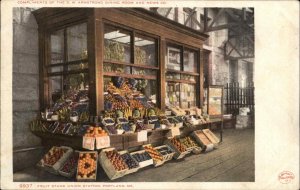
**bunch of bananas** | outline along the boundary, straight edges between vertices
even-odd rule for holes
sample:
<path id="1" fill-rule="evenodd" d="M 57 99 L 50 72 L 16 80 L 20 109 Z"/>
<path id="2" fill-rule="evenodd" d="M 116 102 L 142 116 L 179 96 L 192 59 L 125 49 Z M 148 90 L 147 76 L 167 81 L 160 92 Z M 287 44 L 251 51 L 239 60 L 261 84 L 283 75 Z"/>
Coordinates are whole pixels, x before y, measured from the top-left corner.
<path id="1" fill-rule="evenodd" d="M 71 110 L 66 107 L 63 108 L 57 111 L 58 117 L 59 115 L 59 120 L 63 122 L 69 122 L 70 118 Z"/>
<path id="2" fill-rule="evenodd" d="M 128 107 L 124 109 L 124 117 L 128 119 L 130 117 L 132 117 L 132 109 L 129 107 Z"/>
<path id="3" fill-rule="evenodd" d="M 38 119 L 35 119 L 29 123 L 30 130 L 33 132 L 34 131 L 40 131 L 45 132 L 46 130 L 44 126 L 43 125 L 42 121 Z"/>

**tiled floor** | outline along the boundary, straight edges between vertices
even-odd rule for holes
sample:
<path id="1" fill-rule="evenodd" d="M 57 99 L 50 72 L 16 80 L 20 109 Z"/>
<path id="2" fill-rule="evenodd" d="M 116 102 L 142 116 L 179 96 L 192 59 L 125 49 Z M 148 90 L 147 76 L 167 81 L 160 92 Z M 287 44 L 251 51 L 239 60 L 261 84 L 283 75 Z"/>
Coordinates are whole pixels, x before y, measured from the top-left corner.
<path id="1" fill-rule="evenodd" d="M 220 144 L 218 148 L 210 152 L 197 155 L 192 154 L 179 161 L 175 160 L 170 161 L 159 167 L 155 168 L 152 165 L 137 172 L 115 180 L 113 181 L 124 182 L 168 182 L 172 181 L 193 182 L 205 182 L 209 181 L 222 182 L 251 182 L 255 180 L 254 151 L 254 129 L 234 130 L 236 129 L 225 129 L 223 137 L 223 143 Z M 51 174 L 34 167 L 14 173 L 14 181 L 38 182 L 55 181 L 75 181 L 75 179 L 71 179 Z M 97 177 L 97 181 L 110 181 L 100 166 L 99 168 Z"/>

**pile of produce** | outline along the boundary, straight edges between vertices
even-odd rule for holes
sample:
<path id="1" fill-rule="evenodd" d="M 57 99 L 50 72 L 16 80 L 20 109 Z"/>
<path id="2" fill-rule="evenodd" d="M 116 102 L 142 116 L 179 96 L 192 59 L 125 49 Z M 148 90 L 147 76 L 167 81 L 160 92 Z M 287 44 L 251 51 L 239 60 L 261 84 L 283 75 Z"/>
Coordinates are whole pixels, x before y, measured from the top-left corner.
<path id="1" fill-rule="evenodd" d="M 173 151 L 170 147 L 166 146 L 156 149 L 160 154 L 164 156 L 165 155 L 172 154 L 173 152 Z"/>
<path id="2" fill-rule="evenodd" d="M 156 162 L 163 161 L 163 158 L 158 151 L 154 149 L 151 145 L 146 145 L 148 146 L 144 146 L 144 148 L 146 151 L 147 152 L 148 152 L 152 159 Z"/>
<path id="3" fill-rule="evenodd" d="M 136 153 L 132 155 L 134 159 L 138 161 L 139 162 L 143 162 L 149 160 L 151 160 L 152 159 L 148 153 L 147 152 L 144 152 L 140 153 Z"/>
<path id="4" fill-rule="evenodd" d="M 179 139 L 180 143 L 182 143 L 186 148 L 197 147 L 198 147 L 198 146 L 194 140 L 190 137 L 186 137 Z"/>
<path id="5" fill-rule="evenodd" d="M 178 151 L 182 153 L 183 152 L 187 151 L 185 146 L 177 139 L 176 138 L 172 138 L 170 141 L 175 147 Z"/>
<path id="6" fill-rule="evenodd" d="M 104 57 L 106 60 L 110 60 L 125 61 L 125 50 L 124 45 L 118 42 L 114 41 L 110 41 L 106 40 L 105 43 L 104 53 Z"/>
<path id="7" fill-rule="evenodd" d="M 86 131 L 84 135 L 86 137 L 97 137 L 106 136 L 108 135 L 107 132 L 100 127 L 94 127 L 90 126 Z"/>
<path id="8" fill-rule="evenodd" d="M 110 161 L 115 169 L 115 170 L 119 171 L 123 170 L 128 169 L 128 166 L 127 165 L 120 155 L 116 150 L 110 150 L 112 151 L 107 151 L 105 152 L 106 156 Z"/>
<path id="9" fill-rule="evenodd" d="M 64 164 L 60 170 L 61 171 L 69 174 L 70 173 L 74 172 L 77 167 L 78 160 L 79 156 L 79 153 L 78 152 L 74 152 L 68 159 Z"/>
<path id="10" fill-rule="evenodd" d="M 129 153 L 124 153 L 126 154 L 122 154 L 121 156 L 123 160 L 124 160 L 130 170 L 131 169 L 138 168 L 139 166 L 139 164 L 133 159 Z"/>
<path id="11" fill-rule="evenodd" d="M 50 166 L 53 166 L 57 161 L 61 159 L 65 152 L 66 154 L 67 150 L 67 149 L 62 148 L 58 147 L 53 147 L 42 159 L 43 164 Z"/>
<path id="12" fill-rule="evenodd" d="M 79 155 L 78 165 L 77 174 L 77 179 L 95 179 L 97 174 L 96 175 L 97 163 L 97 153 L 95 152 L 80 152 Z"/>

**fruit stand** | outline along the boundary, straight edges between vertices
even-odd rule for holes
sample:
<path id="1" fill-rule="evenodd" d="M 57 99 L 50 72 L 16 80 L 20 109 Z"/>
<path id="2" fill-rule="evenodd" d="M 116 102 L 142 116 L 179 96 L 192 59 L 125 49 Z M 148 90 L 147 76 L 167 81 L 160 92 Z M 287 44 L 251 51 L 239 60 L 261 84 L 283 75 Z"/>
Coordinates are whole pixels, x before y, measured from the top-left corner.
<path id="1" fill-rule="evenodd" d="M 203 112 L 204 89 L 203 84 L 203 43 L 208 36 L 172 22 L 163 17 L 154 14 L 140 8 L 116 9 L 96 8 L 89 9 L 79 8 L 44 8 L 34 11 L 39 27 L 40 69 L 40 92 L 40 113 L 36 119 L 30 123 L 30 130 L 42 139 L 42 143 L 45 147 L 60 146 L 68 146 L 71 151 L 54 173 L 67 177 L 71 177 L 76 174 L 77 181 L 96 181 L 98 162 L 111 180 L 136 172 L 141 168 L 153 166 L 157 167 L 173 159 L 182 159 L 190 153 L 200 153 L 203 148 L 192 135 L 194 131 L 209 128 L 213 124 L 224 120 L 210 120 L 209 115 Z M 210 130 L 202 134 L 210 136 L 208 141 L 216 144 L 220 143 Z M 222 139 L 222 123 L 221 125 L 221 141 Z"/>

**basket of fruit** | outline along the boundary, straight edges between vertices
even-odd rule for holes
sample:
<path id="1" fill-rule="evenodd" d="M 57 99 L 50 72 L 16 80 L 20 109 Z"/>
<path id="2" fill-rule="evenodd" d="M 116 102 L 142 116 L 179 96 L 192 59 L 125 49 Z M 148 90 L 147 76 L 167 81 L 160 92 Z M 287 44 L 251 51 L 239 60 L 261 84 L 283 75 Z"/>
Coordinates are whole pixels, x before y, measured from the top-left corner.
<path id="1" fill-rule="evenodd" d="M 149 153 L 149 154 L 153 160 L 153 163 L 155 167 L 162 165 L 165 161 L 163 157 L 151 144 L 146 144 L 148 145 L 143 145 L 143 149 L 148 153 Z"/>
<path id="2" fill-rule="evenodd" d="M 81 151 L 80 153 L 79 151 L 79 156 L 78 160 L 77 171 L 76 177 L 77 181 L 94 181 L 96 180 L 97 172 L 97 163 L 98 155 L 96 151 Z"/>
<path id="3" fill-rule="evenodd" d="M 77 165 L 79 156 L 79 152 L 75 151 L 73 153 L 66 161 L 60 169 L 59 172 L 60 175 L 70 178 L 74 176 L 76 172 L 77 168 Z"/>
<path id="4" fill-rule="evenodd" d="M 139 167 L 142 168 L 153 164 L 153 160 L 149 154 L 144 150 L 140 150 L 135 152 L 130 153 L 133 158 L 139 163 Z"/>
<path id="5" fill-rule="evenodd" d="M 139 168 L 139 163 L 131 156 L 127 150 L 122 150 L 124 151 L 119 151 L 119 153 L 121 156 L 123 160 L 124 160 L 128 167 L 128 169 L 125 175 L 136 172 L 138 171 L 140 167 Z"/>
<path id="6" fill-rule="evenodd" d="M 100 157 L 99 161 L 102 167 L 109 178 L 111 180 L 113 180 L 122 177 L 127 174 L 128 167 L 127 165 L 121 156 L 116 150 L 115 148 L 109 148 L 105 149 L 100 152 Z"/>
<path id="7" fill-rule="evenodd" d="M 176 159 L 180 159 L 182 158 L 186 155 L 190 153 L 193 150 L 190 150 L 186 149 L 185 145 L 182 144 L 178 139 L 174 138 L 173 138 L 169 140 L 167 140 L 166 139 L 165 144 L 169 145 L 175 152 L 174 156 L 172 157 Z"/>
<path id="8" fill-rule="evenodd" d="M 162 155 L 165 162 L 171 160 L 173 157 L 175 153 L 176 152 L 167 145 L 162 145 L 154 148 Z"/>
<path id="9" fill-rule="evenodd" d="M 59 174 L 58 170 L 60 169 L 63 164 L 68 158 L 72 153 L 73 151 L 71 148 L 62 146 L 60 147 L 53 146 L 48 152 L 47 152 L 37 165 L 42 168 L 49 172 L 57 175 Z"/>

